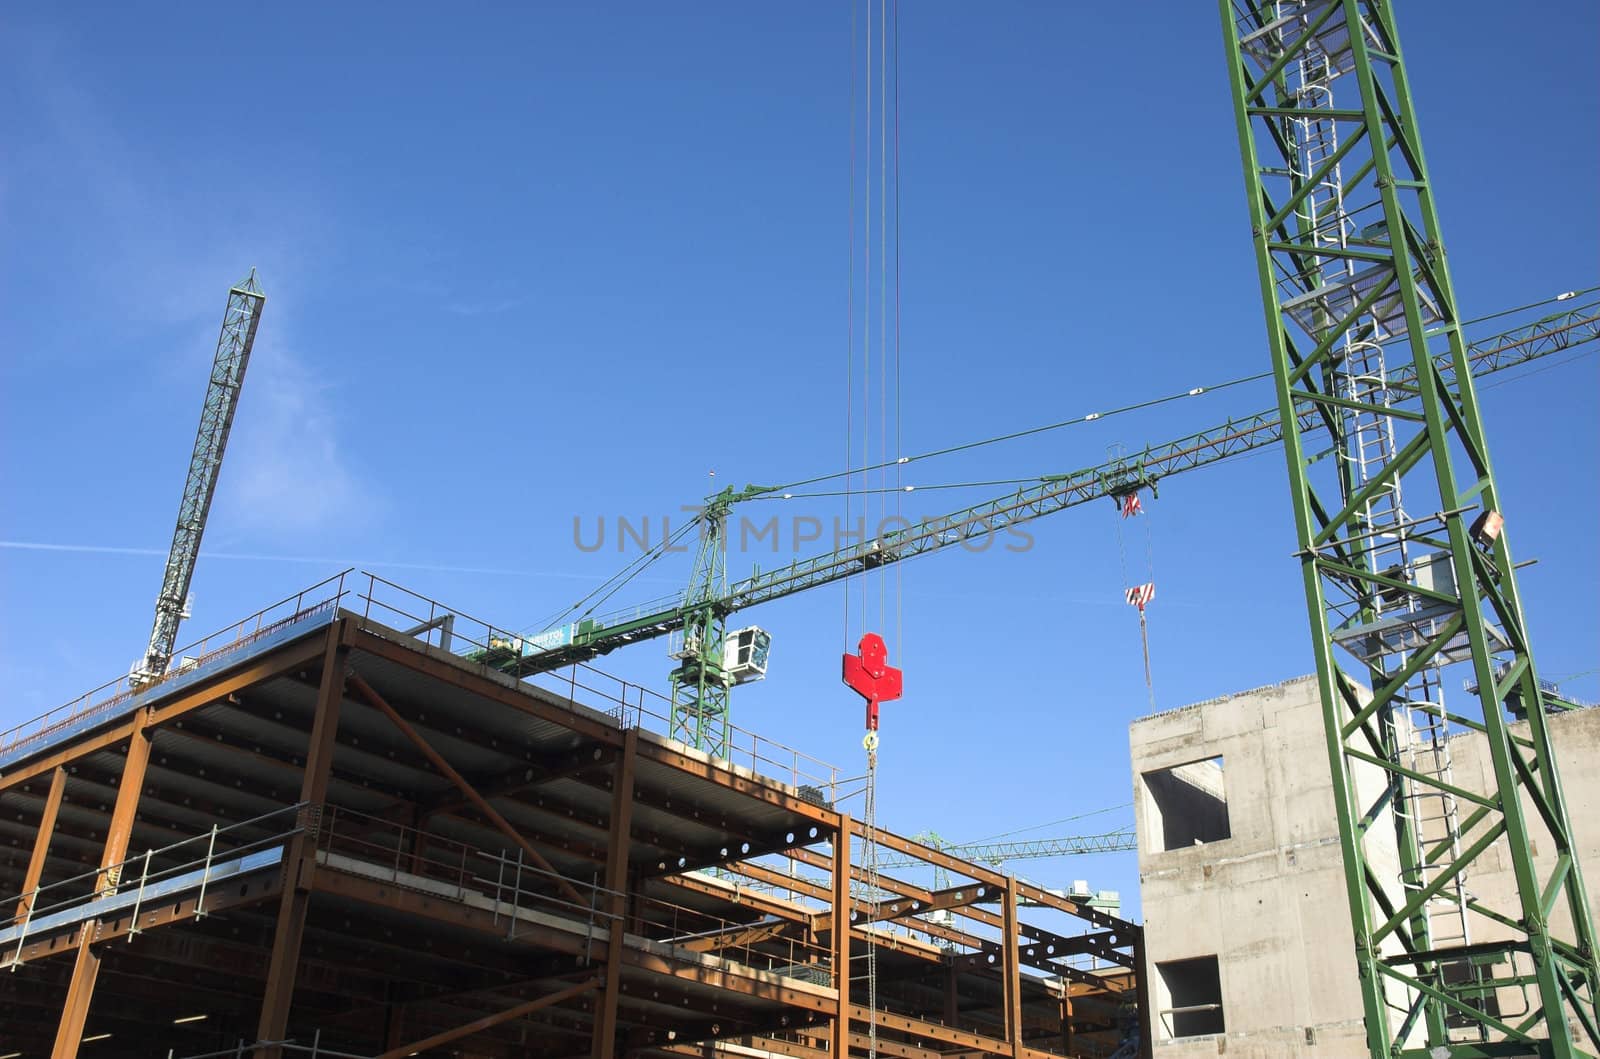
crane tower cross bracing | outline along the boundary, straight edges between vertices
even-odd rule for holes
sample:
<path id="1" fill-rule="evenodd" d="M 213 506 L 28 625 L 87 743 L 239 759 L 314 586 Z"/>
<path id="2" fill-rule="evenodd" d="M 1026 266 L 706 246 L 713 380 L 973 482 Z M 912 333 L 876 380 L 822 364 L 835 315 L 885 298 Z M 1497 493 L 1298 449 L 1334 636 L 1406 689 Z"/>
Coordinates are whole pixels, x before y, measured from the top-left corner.
<path id="1" fill-rule="evenodd" d="M 185 483 L 174 534 L 156 604 L 154 621 L 146 654 L 134 665 L 133 682 L 146 683 L 161 678 L 170 663 L 221 465 L 265 299 L 252 268 L 248 277 L 230 290 Z"/>
<path id="2" fill-rule="evenodd" d="M 1549 699 L 1535 668 L 1417 125 L 1412 94 L 1389 0 L 1220 0 L 1230 80 L 1281 421 L 1293 425 L 1284 438 L 1328 746 L 1369 1049 L 1372 1056 L 1584 1056 L 1600 1051 L 1595 936 L 1546 722 Z M 1444 734 L 1474 729 L 1486 738 L 1496 789 L 1486 798 L 1456 788 L 1437 754 L 1421 765 L 1409 726 L 1419 716 Z M 1470 890 L 1470 866 L 1501 846 L 1517 883 L 1515 898 L 1493 906 Z M 1471 690 L 1465 704 L 1447 710 L 1428 671 L 1460 671 Z M 1397 405 L 1383 339 L 1415 374 L 1406 407 Z M 1339 459 L 1319 462 L 1307 441 L 1312 428 L 1330 433 Z M 1474 929 L 1442 928 L 1441 903 Z M 1415 809 L 1431 798 L 1455 809 L 1427 817 Z M 1515 715 L 1528 720 L 1525 734 L 1510 727 Z"/>

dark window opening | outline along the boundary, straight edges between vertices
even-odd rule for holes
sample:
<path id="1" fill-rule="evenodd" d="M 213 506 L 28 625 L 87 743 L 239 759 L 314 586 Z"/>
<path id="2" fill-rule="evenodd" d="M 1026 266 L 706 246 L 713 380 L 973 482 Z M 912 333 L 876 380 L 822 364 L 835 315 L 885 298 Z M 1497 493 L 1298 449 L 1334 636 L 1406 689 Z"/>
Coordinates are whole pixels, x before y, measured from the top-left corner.
<path id="1" fill-rule="evenodd" d="M 1221 756 L 1145 773 L 1141 778 L 1149 796 L 1147 804 L 1151 836 L 1156 851 L 1170 851 L 1229 838 L 1231 834 L 1223 769 Z"/>
<path id="2" fill-rule="evenodd" d="M 1215 955 L 1156 964 L 1156 969 L 1168 1002 L 1160 1013 L 1161 1036 L 1170 1039 L 1225 1033 L 1225 1023 L 1222 1005 L 1218 959 Z"/>

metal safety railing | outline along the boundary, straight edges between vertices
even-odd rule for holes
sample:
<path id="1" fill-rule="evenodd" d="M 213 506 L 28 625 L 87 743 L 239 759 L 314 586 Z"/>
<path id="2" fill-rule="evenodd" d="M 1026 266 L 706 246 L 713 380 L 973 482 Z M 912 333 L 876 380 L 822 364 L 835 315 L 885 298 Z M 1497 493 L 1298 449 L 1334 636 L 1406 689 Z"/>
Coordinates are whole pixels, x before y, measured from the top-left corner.
<path id="1" fill-rule="evenodd" d="M 267 606 L 245 618 L 174 651 L 175 665 L 158 680 L 139 682 L 131 674 L 118 677 L 55 708 L 0 733 L 0 759 L 118 714 L 137 696 L 193 672 L 289 626 L 320 616 L 332 617 L 342 609 L 471 662 L 518 635 L 370 573 L 345 570 Z M 645 727 L 669 736 L 672 731 L 672 702 L 666 695 L 582 663 L 525 678 L 528 682 L 611 717 L 621 727 Z M 737 725 L 730 725 L 726 761 L 787 783 L 820 802 L 834 803 L 841 795 L 841 776 L 837 766 Z"/>
<path id="2" fill-rule="evenodd" d="M 496 849 L 463 842 L 330 804 L 321 810 L 316 843 L 327 867 L 369 875 L 380 874 L 386 884 L 443 899 L 476 905 L 491 912 L 491 922 L 512 941 L 539 915 L 558 917 L 585 934 L 584 958 L 597 959 L 600 933 L 620 924 L 626 933 L 660 946 L 656 954 L 681 962 L 701 962 L 708 956 L 748 969 L 826 984 L 832 981 L 828 949 L 782 931 L 776 922 L 731 919 L 656 898 L 634 896 L 625 917 L 609 911 L 611 903 L 625 896 L 601 886 L 597 872 L 587 879 L 551 872 L 530 860 L 520 848 Z M 578 893 L 579 901 L 557 892 L 562 885 Z"/>
<path id="3" fill-rule="evenodd" d="M 182 894 L 195 893 L 195 918 L 204 918 L 206 891 L 223 881 L 277 864 L 286 841 L 295 833 L 316 829 L 321 807 L 298 804 L 225 827 L 216 824 L 208 831 L 127 857 L 120 862 L 5 897 L 0 906 L 8 915 L 0 924 L 0 962 L 16 971 L 29 938 L 92 919 L 128 916 L 130 942 L 140 931 L 140 914 L 148 904 Z"/>
<path id="4" fill-rule="evenodd" d="M 230 625 L 173 651 L 174 665 L 159 678 L 141 680 L 130 673 L 107 682 L 63 704 L 0 733 L 0 758 L 48 740 L 63 732 L 115 714 L 138 695 L 209 664 L 287 626 L 317 615 L 335 613 L 347 596 L 347 582 L 356 572 L 347 570 L 275 602 Z"/>
<path id="5" fill-rule="evenodd" d="M 148 849 L 115 863 L 4 898 L 8 917 L 0 928 L 0 964 L 20 965 L 28 939 L 94 919 L 127 918 L 129 943 L 139 934 L 142 910 L 180 897 L 193 900 L 194 916 L 204 917 L 207 889 L 279 863 L 290 837 L 310 833 L 322 864 L 334 870 L 383 879 L 386 885 L 486 908 L 511 941 L 539 916 L 554 917 L 585 936 L 585 958 L 596 958 L 601 937 L 615 927 L 659 945 L 658 954 L 683 962 L 702 962 L 706 956 L 754 970 L 825 983 L 832 980 L 828 951 L 772 921 L 728 918 L 656 898 L 635 895 L 625 917 L 610 910 L 625 897 L 600 885 L 597 872 L 589 880 L 555 873 L 531 861 L 521 849 L 490 849 L 333 805 L 296 804 L 225 827 L 219 826 L 159 848 Z"/>
<path id="6" fill-rule="evenodd" d="M 278 1041 L 266 1041 L 260 1040 L 249 1042 L 240 1039 L 235 1046 L 221 1050 L 179 1056 L 175 1049 L 169 1049 L 166 1059 L 249 1059 L 260 1051 L 275 1050 L 281 1054 L 305 1055 L 318 1059 L 371 1059 L 370 1054 L 360 1054 L 334 1050 L 321 1046 L 321 1031 L 317 1030 L 310 1045 L 304 1045 L 293 1039 Z"/>
<path id="7" fill-rule="evenodd" d="M 422 642 L 471 661 L 490 655 L 496 646 L 521 639 L 521 634 L 501 628 L 365 571 L 353 581 L 351 609 L 358 609 L 362 616 Z M 645 727 L 669 736 L 672 730 L 672 702 L 668 697 L 645 686 L 621 679 L 582 662 L 557 670 L 529 675 L 525 681 L 610 716 L 620 727 Z M 841 780 L 838 767 L 737 725 L 730 725 L 727 761 L 790 784 L 830 804 L 839 798 Z"/>

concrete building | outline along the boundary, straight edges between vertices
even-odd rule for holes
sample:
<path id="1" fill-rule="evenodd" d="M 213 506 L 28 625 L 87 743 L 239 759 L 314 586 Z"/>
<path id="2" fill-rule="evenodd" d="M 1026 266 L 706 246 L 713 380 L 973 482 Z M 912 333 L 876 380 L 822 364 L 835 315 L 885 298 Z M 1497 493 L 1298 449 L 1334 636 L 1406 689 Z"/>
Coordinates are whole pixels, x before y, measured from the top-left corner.
<path id="1" fill-rule="evenodd" d="M 1130 738 L 1151 1002 L 1154 1054 L 1165 1059 L 1224 1054 L 1233 1057 L 1366 1057 L 1342 863 L 1316 681 L 1308 676 L 1143 718 L 1131 725 Z M 1600 862 L 1600 782 L 1591 766 L 1600 759 L 1600 709 L 1553 717 L 1551 725 L 1579 846 L 1580 863 L 1594 866 L 1586 880 L 1593 909 Z M 1454 778 L 1464 789 L 1482 792 L 1492 787 L 1483 741 L 1472 733 L 1450 739 Z M 1476 895 L 1499 897 L 1515 891 L 1504 850 L 1499 844 L 1474 863 L 1467 886 Z M 1495 1001 L 1508 1016 L 1522 1009 L 1515 990 L 1501 990 Z M 1473 920 L 1474 940 L 1490 940 L 1486 924 Z M 1357 775 L 1365 801 L 1377 777 Z M 1537 855 L 1550 858 L 1550 842 L 1535 840 Z"/>

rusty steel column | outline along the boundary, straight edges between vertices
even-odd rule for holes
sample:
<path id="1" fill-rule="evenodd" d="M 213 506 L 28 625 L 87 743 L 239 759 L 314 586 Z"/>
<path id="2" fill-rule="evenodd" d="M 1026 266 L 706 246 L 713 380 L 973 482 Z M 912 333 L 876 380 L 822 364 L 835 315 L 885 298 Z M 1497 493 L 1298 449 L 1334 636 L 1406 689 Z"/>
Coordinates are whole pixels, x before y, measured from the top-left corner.
<path id="1" fill-rule="evenodd" d="M 1062 995 L 1060 1007 L 1063 1054 L 1071 1056 L 1073 1047 L 1073 1031 L 1072 1020 L 1074 1016 L 1071 992 L 1071 982 L 1061 977 Z"/>
<path id="2" fill-rule="evenodd" d="M 1138 1011 L 1138 1019 L 1140 1038 L 1139 1059 L 1151 1059 L 1154 1039 L 1153 1029 L 1154 1021 L 1150 993 L 1149 965 L 1146 961 L 1144 929 L 1141 925 L 1136 935 L 1133 947 L 1133 956 L 1135 979 L 1135 994 Z"/>
<path id="3" fill-rule="evenodd" d="M 850 964 L 851 942 L 850 920 L 851 904 L 850 881 L 851 877 L 850 856 L 851 818 L 846 814 L 840 815 L 839 831 L 835 834 L 832 863 L 831 914 L 831 942 L 835 984 L 838 995 L 838 1011 L 832 1025 L 831 1048 L 833 1056 L 842 1059 L 849 1055 L 850 1023 Z"/>
<path id="4" fill-rule="evenodd" d="M 1016 879 L 1012 876 L 1007 878 L 1003 896 L 1003 949 L 1002 962 L 1005 1040 L 1010 1044 L 1012 1056 L 1018 1059 L 1023 1055 L 1021 1001 L 1021 981 Z"/>
<path id="5" fill-rule="evenodd" d="M 628 868 L 631 845 L 631 819 L 633 810 L 638 739 L 637 728 L 629 728 L 624 735 L 623 749 L 617 760 L 614 774 L 604 886 L 608 892 L 604 898 L 605 921 L 608 932 L 602 993 L 597 1002 L 591 1044 L 591 1059 L 614 1059 L 621 969 L 625 948 L 626 923 L 630 896 L 626 890 L 630 880 Z"/>
<path id="6" fill-rule="evenodd" d="M 16 911 L 17 918 L 22 921 L 36 904 L 36 890 L 41 880 L 58 812 L 63 796 L 67 775 L 63 767 L 58 766 L 53 773 L 30 860 L 23 883 Z"/>
<path id="7" fill-rule="evenodd" d="M 150 738 L 145 728 L 149 713 L 141 708 L 135 715 L 119 786 L 101 860 L 101 872 L 96 881 L 95 898 L 115 892 L 121 873 L 121 864 L 125 859 L 149 758 Z M 100 966 L 100 955 L 91 947 L 99 928 L 99 920 L 91 917 L 81 928 L 77 956 L 52 1051 L 52 1059 L 75 1059 L 81 1042 Z"/>
<path id="8" fill-rule="evenodd" d="M 302 805 L 299 829 L 286 844 L 283 863 L 283 883 L 257 1033 L 257 1042 L 280 1042 L 286 1033 L 315 868 L 316 836 L 313 829 L 317 826 L 326 794 L 336 743 L 339 713 L 348 674 L 348 648 L 341 643 L 343 620 L 329 627 L 312 727 L 308 742 L 299 801 Z M 257 1057 L 276 1059 L 283 1053 L 272 1045 L 256 1050 Z"/>

